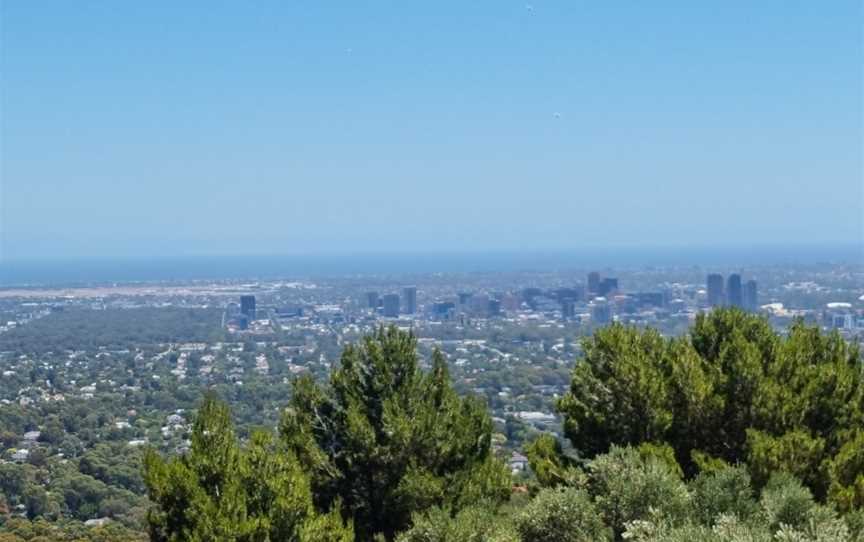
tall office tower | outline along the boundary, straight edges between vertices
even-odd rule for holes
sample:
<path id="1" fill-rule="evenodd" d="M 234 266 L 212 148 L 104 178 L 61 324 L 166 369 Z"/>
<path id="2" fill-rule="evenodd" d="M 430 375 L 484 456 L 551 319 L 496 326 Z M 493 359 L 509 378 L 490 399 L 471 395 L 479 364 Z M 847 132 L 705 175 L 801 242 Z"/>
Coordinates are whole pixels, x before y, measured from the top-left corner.
<path id="1" fill-rule="evenodd" d="M 727 303 L 729 306 L 741 308 L 743 307 L 743 299 L 741 277 L 739 274 L 732 274 L 728 277 L 727 284 Z"/>
<path id="2" fill-rule="evenodd" d="M 383 315 L 386 317 L 398 317 L 400 310 L 400 298 L 398 294 L 387 294 L 382 297 L 383 307 Z"/>
<path id="3" fill-rule="evenodd" d="M 517 311 L 521 309 L 522 302 L 521 297 L 512 293 L 508 293 L 501 297 L 501 305 L 503 310 L 508 311 Z"/>
<path id="4" fill-rule="evenodd" d="M 374 310 L 378 308 L 380 301 L 379 295 L 377 291 L 371 291 L 366 293 L 366 297 L 367 307 Z"/>
<path id="5" fill-rule="evenodd" d="M 470 300 L 473 295 L 472 293 L 464 292 L 460 292 L 458 295 L 459 300 L 459 304 L 460 306 L 464 306 L 468 304 Z"/>
<path id="6" fill-rule="evenodd" d="M 488 313 L 489 317 L 496 317 L 501 315 L 501 304 L 500 300 L 496 299 L 490 299 L 488 303 Z"/>
<path id="7" fill-rule="evenodd" d="M 718 307 L 723 305 L 724 297 L 724 280 L 722 275 L 718 274 L 709 274 L 707 278 L 707 293 L 708 303 L 710 307 Z"/>
<path id="8" fill-rule="evenodd" d="M 254 295 L 242 295 L 240 298 L 240 311 L 242 315 L 246 316 L 249 321 L 256 319 L 256 300 Z"/>
<path id="9" fill-rule="evenodd" d="M 571 319 L 575 317 L 575 301 L 569 298 L 565 298 L 561 301 L 562 313 L 562 319 Z"/>
<path id="10" fill-rule="evenodd" d="M 489 303 L 490 299 L 488 295 L 484 293 L 478 293 L 471 297 L 468 304 L 468 310 L 471 315 L 478 317 L 488 317 Z"/>
<path id="11" fill-rule="evenodd" d="M 595 303 L 592 308 L 592 321 L 596 324 L 602 325 L 610 323 L 612 320 L 612 313 L 610 304 L 604 300 L 600 302 Z"/>
<path id="12" fill-rule="evenodd" d="M 445 318 L 449 318 L 452 313 L 455 309 L 455 303 L 451 302 L 444 301 L 440 301 L 434 303 L 432 307 L 432 314 L 437 317 Z"/>
<path id="13" fill-rule="evenodd" d="M 530 287 L 522 290 L 521 294 L 522 298 L 525 302 L 532 310 L 536 310 L 537 306 L 537 298 L 542 296 L 543 292 L 541 289 L 534 287 Z"/>
<path id="14" fill-rule="evenodd" d="M 758 286 L 755 280 L 751 279 L 746 282 L 744 288 L 744 309 L 751 312 L 756 312 L 758 309 Z"/>
<path id="15" fill-rule="evenodd" d="M 559 288 L 554 291 L 555 296 L 559 301 L 568 300 L 581 300 L 584 295 L 584 289 L 577 287 L 571 288 Z"/>
<path id="16" fill-rule="evenodd" d="M 412 314 L 416 313 L 417 309 L 417 288 L 413 286 L 403 288 L 404 306 L 404 312 L 408 314 Z"/>
<path id="17" fill-rule="evenodd" d="M 666 305 L 666 296 L 664 292 L 639 292 L 634 295 L 639 306 L 646 307 L 656 307 L 661 308 Z"/>
<path id="18" fill-rule="evenodd" d="M 619 279 L 615 278 L 608 277 L 601 280 L 599 284 L 597 293 L 601 296 L 605 296 L 609 294 L 618 290 L 618 280 Z"/>
<path id="19" fill-rule="evenodd" d="M 598 294 L 600 285 L 600 276 L 599 272 L 589 272 L 588 277 L 587 289 L 589 294 Z"/>

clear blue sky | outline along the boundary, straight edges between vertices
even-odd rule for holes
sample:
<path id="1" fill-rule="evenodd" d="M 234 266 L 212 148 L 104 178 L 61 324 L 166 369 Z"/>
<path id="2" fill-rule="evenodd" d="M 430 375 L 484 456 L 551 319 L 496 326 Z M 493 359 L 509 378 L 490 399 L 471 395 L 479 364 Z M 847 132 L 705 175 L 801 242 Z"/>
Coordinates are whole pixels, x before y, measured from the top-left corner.
<path id="1" fill-rule="evenodd" d="M 2 254 L 5 259 L 349 251 L 567 249 L 589 246 L 862 243 L 864 208 L 862 169 L 862 5 L 861 1 L 589 2 L 566 1 L 174 2 L 40 2 L 2 1 L 2 193 Z"/>

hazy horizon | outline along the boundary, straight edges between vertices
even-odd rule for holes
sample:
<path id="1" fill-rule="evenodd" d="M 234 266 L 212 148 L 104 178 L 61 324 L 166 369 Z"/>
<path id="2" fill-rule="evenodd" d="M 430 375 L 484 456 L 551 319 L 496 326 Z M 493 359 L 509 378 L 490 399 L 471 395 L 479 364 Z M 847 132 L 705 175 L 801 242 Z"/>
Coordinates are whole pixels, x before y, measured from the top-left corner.
<path id="1" fill-rule="evenodd" d="M 425 5 L 373 2 L 367 5 L 166 3 L 2 3 L 2 82 L 0 108 L 0 261 L 205 257 L 230 254 L 273 254 L 558 251 L 660 247 L 864 246 L 862 35 L 860 2 L 814 3 L 763 2 L 631 4 L 488 2 Z"/>
<path id="2" fill-rule="evenodd" d="M 423 275 L 434 274 L 586 271 L 592 269 L 688 268 L 709 271 L 739 271 L 746 268 L 792 265 L 800 267 L 824 264 L 846 264 L 861 265 L 864 261 L 864 247 L 856 245 L 807 246 L 763 246 L 689 247 L 599 247 L 565 250 L 464 251 L 460 252 L 353 252 L 337 253 L 204 255 L 180 257 L 149 257 L 102 259 L 63 259 L 10 260 L 0 267 L 0 287 L 38 286 L 58 286 L 70 284 L 148 282 L 235 279 L 318 278 L 342 276 Z"/>

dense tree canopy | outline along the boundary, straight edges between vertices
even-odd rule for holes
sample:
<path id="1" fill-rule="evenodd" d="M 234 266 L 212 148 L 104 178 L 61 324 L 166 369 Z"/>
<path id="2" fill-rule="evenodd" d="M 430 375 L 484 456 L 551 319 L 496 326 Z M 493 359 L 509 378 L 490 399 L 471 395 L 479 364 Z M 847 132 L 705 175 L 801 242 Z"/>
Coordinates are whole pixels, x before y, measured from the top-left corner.
<path id="1" fill-rule="evenodd" d="M 435 351 L 428 371 L 422 371 L 413 335 L 395 329 L 381 330 L 346 350 L 325 387 L 308 378 L 297 379 L 277 437 L 255 430 L 242 445 L 235 436 L 226 405 L 206 398 L 195 420 L 189 453 L 167 462 L 151 451 L 145 458 L 144 481 L 154 505 L 148 517 L 151 541 L 199 540 L 331 542 L 395 540 L 399 542 L 593 542 L 627 540 L 641 542 L 760 542 L 764 541 L 837 542 L 864 540 L 864 439 L 862 431 L 862 370 L 859 353 L 837 337 L 797 324 L 786 337 L 775 334 L 762 319 L 735 311 L 719 311 L 699 318 L 689 337 L 667 340 L 655 332 L 612 325 L 586 341 L 584 359 L 575 367 L 570 393 L 560 401 L 567 433 L 578 454 L 568 454 L 552 434 L 541 435 L 526 450 L 534 476 L 529 490 L 512 488 L 510 474 L 493 455 L 490 418 L 479 400 L 459 397 L 452 389 L 444 356 Z M 93 482 L 106 478 L 107 448 L 89 452 L 81 459 Z M 15 491 L 23 482 L 0 468 L 0 489 Z M 135 477 L 124 476 L 124 484 L 136 484 Z M 74 495 L 87 495 L 86 483 Z"/>
<path id="2" fill-rule="evenodd" d="M 195 421 L 189 453 L 165 463 L 154 451 L 145 456 L 145 478 L 150 498 L 155 504 L 148 517 L 151 541 L 249 541 L 346 542 L 354 539 L 350 527 L 345 527 L 338 513 L 319 515 L 314 508 L 308 479 L 290 454 L 275 453 L 271 435 L 264 432 L 255 432 L 245 447 L 240 446 L 235 437 L 227 406 L 210 397 L 205 400 Z"/>
<path id="3" fill-rule="evenodd" d="M 345 516 L 353 518 L 358 540 L 370 540 L 377 532 L 389 539 L 409 525 L 412 512 L 438 505 L 448 506 L 455 511 L 482 498 L 505 500 L 510 492 L 510 476 L 503 465 L 493 457 L 491 446 L 492 423 L 484 404 L 473 397 L 460 398 L 451 387 L 446 361 L 440 351 L 433 354 L 431 372 L 420 370 L 414 335 L 392 328 L 382 329 L 359 344 L 345 349 L 338 367 L 333 370 L 328 387 L 322 388 L 306 377 L 297 381 L 291 403 L 281 425 L 281 438 L 312 476 L 312 490 L 319 507 L 327 508 L 340 502 Z"/>
<path id="4" fill-rule="evenodd" d="M 793 476 L 785 473 L 774 473 L 761 491 L 754 487 L 746 468 L 725 466 L 701 473 L 693 480 L 685 481 L 676 465 L 671 464 L 658 448 L 642 449 L 613 446 L 608 453 L 597 455 L 578 470 L 581 475 L 555 487 L 541 489 L 528 503 L 518 509 L 471 508 L 454 516 L 443 509 L 433 509 L 415 517 L 412 527 L 399 537 L 399 542 L 602 542 L 612 541 L 665 542 L 853 542 L 864 540 L 864 515 L 859 512 L 841 516 L 832 507 L 817 503 L 810 491 Z"/>
<path id="5" fill-rule="evenodd" d="M 575 367 L 570 391 L 558 404 L 565 417 L 565 434 L 585 459 L 608 451 L 612 445 L 668 444 L 687 475 L 691 476 L 709 464 L 746 462 L 757 486 L 764 485 L 773 472 L 786 471 L 801 479 L 819 499 L 828 498 L 843 511 L 864 506 L 864 374 L 859 352 L 835 334 L 826 335 L 801 323 L 794 324 L 786 337 L 776 334 L 765 319 L 736 310 L 720 310 L 698 317 L 689 335 L 681 338 L 664 339 L 658 332 L 615 325 L 602 329 L 585 341 L 585 357 Z"/>

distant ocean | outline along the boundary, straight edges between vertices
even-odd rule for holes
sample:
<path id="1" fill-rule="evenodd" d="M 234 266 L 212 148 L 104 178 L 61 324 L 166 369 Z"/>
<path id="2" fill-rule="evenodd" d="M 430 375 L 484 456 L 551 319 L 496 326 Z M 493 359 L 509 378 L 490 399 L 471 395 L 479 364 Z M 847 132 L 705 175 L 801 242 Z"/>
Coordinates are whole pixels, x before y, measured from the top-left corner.
<path id="1" fill-rule="evenodd" d="M 597 249 L 562 251 L 522 251 L 494 252 L 345 254 L 289 256 L 229 256 L 152 259 L 37 261 L 0 261 L 0 286 L 63 286 L 114 283 L 186 281 L 193 280 L 302 278 L 369 275 L 397 275 L 441 272 L 446 273 L 542 271 L 560 271 L 593 268 L 621 268 L 673 266 L 692 266 L 726 268 L 761 265 L 838 263 L 864 264 L 864 247 L 857 245 L 825 245 L 821 246 L 792 247 L 786 246 L 669 248 Z"/>

